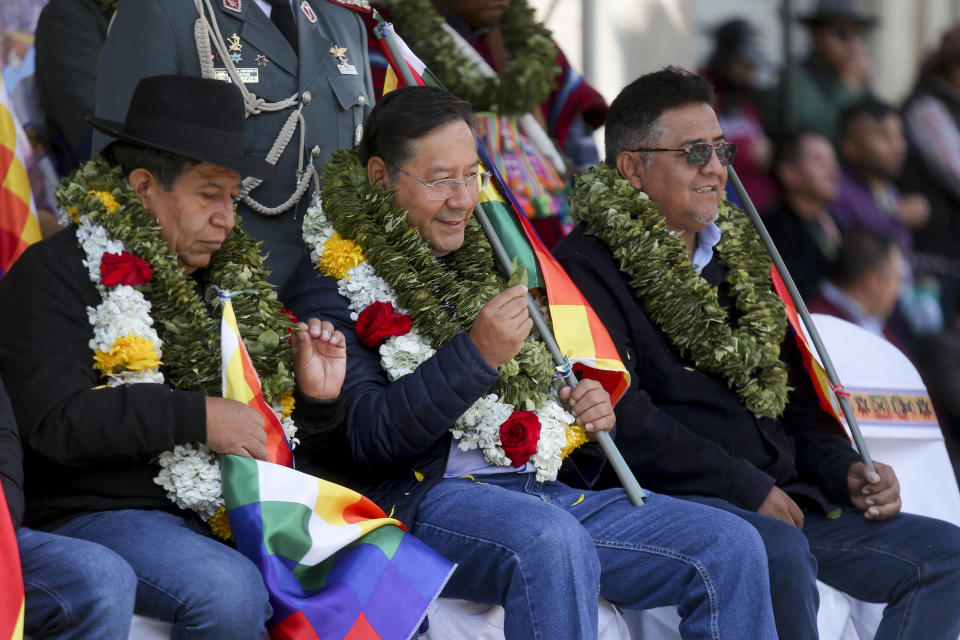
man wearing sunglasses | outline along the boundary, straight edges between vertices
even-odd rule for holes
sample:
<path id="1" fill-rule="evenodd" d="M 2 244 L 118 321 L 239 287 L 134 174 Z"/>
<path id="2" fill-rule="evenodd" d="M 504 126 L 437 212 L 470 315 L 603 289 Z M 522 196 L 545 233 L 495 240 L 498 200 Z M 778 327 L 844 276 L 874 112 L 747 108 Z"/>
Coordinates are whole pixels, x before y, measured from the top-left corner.
<path id="1" fill-rule="evenodd" d="M 682 69 L 670 68 L 643 76 L 625 88 L 613 102 L 606 126 L 606 159 L 578 178 L 571 196 L 577 228 L 554 248 L 556 255 L 601 318 L 631 375 L 631 386 L 616 407 L 618 445 L 642 485 L 734 513 L 755 527 L 766 544 L 775 619 L 780 640 L 817 638 L 818 579 L 863 600 L 888 603 L 876 638 L 958 638 L 960 617 L 953 601 L 960 590 L 960 529 L 941 521 L 900 513 L 899 483 L 891 467 L 878 462 L 874 471 L 861 463 L 839 424 L 820 408 L 786 323 L 783 305 L 771 290 L 769 259 L 748 219 L 722 195 L 735 148 L 726 142 L 713 109 L 713 91 L 705 80 Z M 607 473 L 594 487 L 614 486 L 617 480 Z"/>

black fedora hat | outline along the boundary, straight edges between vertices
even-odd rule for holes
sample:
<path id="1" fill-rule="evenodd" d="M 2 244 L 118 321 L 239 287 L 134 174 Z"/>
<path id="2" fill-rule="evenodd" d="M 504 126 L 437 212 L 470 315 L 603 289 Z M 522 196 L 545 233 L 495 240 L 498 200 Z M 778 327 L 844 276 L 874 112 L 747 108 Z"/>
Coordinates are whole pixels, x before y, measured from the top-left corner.
<path id="1" fill-rule="evenodd" d="M 234 85 L 222 81 L 187 76 L 167 75 L 142 78 L 136 86 L 124 122 L 120 122 L 91 117 L 90 122 L 97 129 L 123 141 L 137 143 L 237 171 L 243 175 L 264 179 L 275 177 L 276 171 L 274 166 L 261 159 L 243 153 L 245 120 L 242 95 Z"/>
<path id="2" fill-rule="evenodd" d="M 865 28 L 874 26 L 879 21 L 876 17 L 864 12 L 856 0 L 818 0 L 813 12 L 804 16 L 800 17 L 800 21 L 810 25 L 818 25 L 832 22 L 843 21 L 854 22 Z"/>

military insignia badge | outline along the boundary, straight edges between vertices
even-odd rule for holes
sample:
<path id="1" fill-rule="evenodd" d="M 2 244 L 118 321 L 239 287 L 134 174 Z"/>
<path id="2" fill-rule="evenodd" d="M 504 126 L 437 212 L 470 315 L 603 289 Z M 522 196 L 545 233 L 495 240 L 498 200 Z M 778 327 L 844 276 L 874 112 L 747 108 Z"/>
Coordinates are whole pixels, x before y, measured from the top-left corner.
<path id="1" fill-rule="evenodd" d="M 309 21 L 311 23 L 317 23 L 317 17 L 312 8 L 306 0 L 302 0 L 300 5 L 300 9 Z"/>
<path id="2" fill-rule="evenodd" d="M 223 7 L 229 10 L 240 13 L 241 11 L 241 0 L 223 0 Z"/>
<path id="3" fill-rule="evenodd" d="M 256 61 L 258 65 L 258 66 L 265 67 L 268 61 L 267 57 L 263 54 L 258 54 L 256 57 Z"/>
<path id="4" fill-rule="evenodd" d="M 329 53 L 330 53 L 338 60 L 343 63 L 347 62 L 346 54 L 348 50 L 346 47 L 341 47 L 334 45 L 329 49 Z"/>
<path id="5" fill-rule="evenodd" d="M 241 52 L 243 47 L 243 46 L 237 33 L 233 33 L 230 38 L 227 39 L 227 43 L 229 44 L 229 50 L 235 52 Z"/>

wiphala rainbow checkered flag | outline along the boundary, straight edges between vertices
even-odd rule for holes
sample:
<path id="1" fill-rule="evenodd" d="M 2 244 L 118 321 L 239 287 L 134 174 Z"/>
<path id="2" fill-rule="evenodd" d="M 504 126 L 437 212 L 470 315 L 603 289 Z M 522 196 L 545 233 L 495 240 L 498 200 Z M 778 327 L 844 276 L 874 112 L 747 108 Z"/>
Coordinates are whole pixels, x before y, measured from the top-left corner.
<path id="1" fill-rule="evenodd" d="M 407 532 L 399 521 L 388 517 L 374 502 L 346 488 L 289 468 L 291 453 L 278 418 L 263 400 L 259 380 L 239 333 L 228 292 L 220 294 L 224 301 L 221 328 L 224 396 L 243 402 L 262 412 L 267 423 L 269 462 L 231 455 L 220 455 L 223 493 L 237 548 L 260 568 L 274 612 L 268 627 L 272 639 L 375 640 L 405 640 L 417 632 L 431 602 L 438 596 L 455 566 Z"/>

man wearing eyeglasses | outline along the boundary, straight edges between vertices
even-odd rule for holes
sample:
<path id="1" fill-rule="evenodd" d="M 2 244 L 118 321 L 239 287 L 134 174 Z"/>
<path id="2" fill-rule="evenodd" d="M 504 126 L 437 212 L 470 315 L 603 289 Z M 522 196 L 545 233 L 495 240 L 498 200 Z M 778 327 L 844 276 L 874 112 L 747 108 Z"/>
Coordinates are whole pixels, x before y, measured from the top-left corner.
<path id="1" fill-rule="evenodd" d="M 770 281 L 770 261 L 747 217 L 723 198 L 728 168 L 736 149 L 726 141 L 712 107 L 714 95 L 706 80 L 682 69 L 670 68 L 643 76 L 625 88 L 613 102 L 606 126 L 606 159 L 577 178 L 571 197 L 577 228 L 557 245 L 554 252 L 605 324 L 631 375 L 631 386 L 616 407 L 616 442 L 642 485 L 736 514 L 757 529 L 766 544 L 775 619 L 780 640 L 817 638 L 818 579 L 863 600 L 888 603 L 876 638 L 957 638 L 960 628 L 955 594 L 960 593 L 960 529 L 942 521 L 900 513 L 899 481 L 890 467 L 877 462 L 875 471 L 861 463 L 839 424 L 820 408 Z M 616 478 L 606 473 L 596 487 L 616 486 Z"/>
<path id="2" fill-rule="evenodd" d="M 311 264 L 304 262 L 280 297 L 301 320 L 320 315 L 331 318 L 346 337 L 350 365 L 342 394 L 346 420 L 331 434 L 299 433 L 312 445 L 298 455 L 298 466 L 362 490 L 432 547 L 459 565 L 442 595 L 503 606 L 506 639 L 583 640 L 598 636 L 598 594 L 620 607 L 635 609 L 678 604 L 684 619 L 681 627 L 684 639 L 774 639 L 775 634 L 762 541 L 752 527 L 730 513 L 652 493 L 642 507 L 632 505 L 622 488 L 592 491 L 563 482 L 571 477 L 597 477 L 603 456 L 589 456 L 574 469 L 566 465 L 556 480 L 540 464 L 549 444 L 543 407 L 559 408 L 552 389 L 552 363 L 532 374 L 539 336 L 532 334 L 523 285 L 509 287 L 497 276 L 492 251 L 472 215 L 482 183 L 470 105 L 441 89 L 409 86 L 386 95 L 370 113 L 358 154 L 338 152 L 324 170 L 323 221 L 312 211 L 305 220 L 306 236 L 332 239 L 313 242 L 322 278 Z M 574 390 L 560 389 L 559 401 L 590 432 L 613 429 L 613 410 L 607 393 L 596 381 L 584 379 Z M 332 273 L 333 230 L 358 244 L 367 262 L 348 271 Z M 462 435 L 477 423 L 494 430 L 494 445 L 474 446 Z M 528 406 L 512 380 L 524 379 L 549 398 Z M 399 308 L 376 319 L 369 310 L 393 294 Z M 448 332 L 419 347 L 438 325 Z M 387 341 L 369 339 L 376 332 L 398 336 Z M 523 457 L 516 446 L 520 435 L 529 448 Z M 404 313 L 411 332 L 387 330 L 402 325 Z"/>

